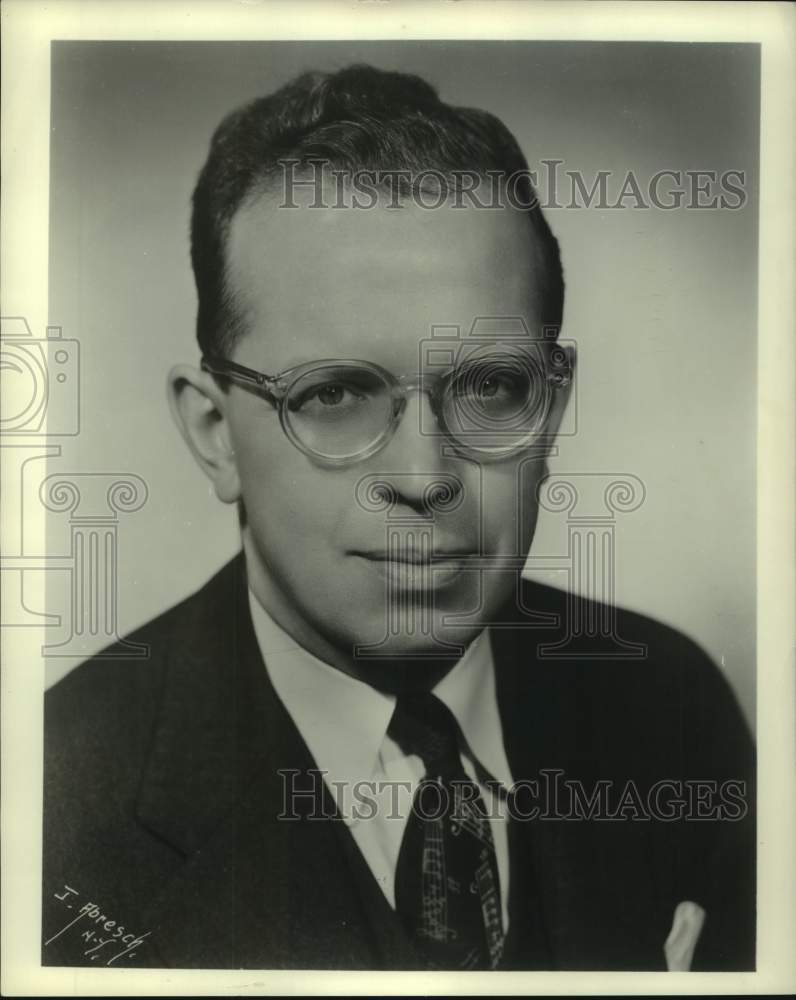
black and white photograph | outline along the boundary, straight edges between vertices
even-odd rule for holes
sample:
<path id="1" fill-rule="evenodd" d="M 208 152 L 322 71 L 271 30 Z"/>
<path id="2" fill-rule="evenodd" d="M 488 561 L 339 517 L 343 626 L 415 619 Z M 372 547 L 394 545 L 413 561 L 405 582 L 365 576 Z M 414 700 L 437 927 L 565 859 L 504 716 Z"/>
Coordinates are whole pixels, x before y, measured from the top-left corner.
<path id="1" fill-rule="evenodd" d="M 283 4 L 211 4 L 180 23 L 181 4 L 123 3 L 117 28 L 90 3 L 74 4 L 75 20 L 52 18 L 34 72 L 39 142 L 26 167 L 19 140 L 28 119 L 17 88 L 3 123 L 13 225 L 30 203 L 26 267 L 4 237 L 2 334 L 3 588 L 5 818 L 6 890 L 23 899 L 10 996 L 48 988 L 53 995 L 224 989 L 425 992 L 567 989 L 568 973 L 630 976 L 640 991 L 787 992 L 793 909 L 793 647 L 792 226 L 792 192 L 785 167 L 793 151 L 792 96 L 770 98 L 793 77 L 793 11 L 780 4 L 739 5 L 738 30 L 726 4 L 591 4 L 596 29 L 582 4 L 429 4 L 426 29 L 418 4 L 307 4 L 326 17 L 296 28 Z M 629 37 L 618 28 L 623 11 L 648 25 Z M 13 31 L 33 26 L 12 1 Z M 4 898 L 5 954 L 14 911 Z M 671 973 L 735 973 L 717 980 Z"/>

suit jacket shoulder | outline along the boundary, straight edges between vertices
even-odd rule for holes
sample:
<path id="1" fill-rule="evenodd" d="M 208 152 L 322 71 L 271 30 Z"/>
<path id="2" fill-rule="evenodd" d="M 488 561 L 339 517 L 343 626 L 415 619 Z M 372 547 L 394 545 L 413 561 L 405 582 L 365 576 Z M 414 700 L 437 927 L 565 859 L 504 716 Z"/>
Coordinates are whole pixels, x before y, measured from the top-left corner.
<path id="1" fill-rule="evenodd" d="M 558 898 L 568 939 L 589 940 L 585 924 L 604 929 L 615 939 L 617 925 L 650 929 L 650 949 L 668 934 L 676 904 L 688 900 L 698 903 L 708 914 L 694 959 L 695 969 L 748 969 L 754 967 L 755 879 L 755 755 L 750 733 L 726 678 L 699 646 L 683 634 L 644 615 L 596 604 L 529 582 L 519 602 L 526 611 L 512 619 L 517 627 L 496 632 L 497 662 L 514 666 L 497 674 L 506 718 L 503 731 L 519 773 L 540 781 L 548 794 L 549 810 L 571 818 L 538 822 L 534 837 L 547 843 L 548 855 L 561 857 L 560 880 L 549 892 Z M 598 954 L 610 952 L 611 942 L 592 932 L 592 946 L 569 956 L 570 967 L 593 968 Z M 565 912 L 583 915 L 582 933 L 571 927 Z M 585 887 L 590 887 L 594 907 L 582 903 Z"/>
<path id="2" fill-rule="evenodd" d="M 129 639 L 148 645 L 149 655 L 143 659 L 115 658 L 113 646 L 82 664 L 46 692 L 44 707 L 44 747 L 43 964 L 105 964 L 104 955 L 119 952 L 114 935 L 124 926 L 120 941 L 147 931 L 143 924 L 147 898 L 154 898 L 184 856 L 180 843 L 147 826 L 145 790 L 162 788 L 162 772 L 173 770 L 175 787 L 202 801 L 190 763 L 199 758 L 191 744 L 201 737 L 202 723 L 216 712 L 215 691 L 226 688 L 218 666 L 226 660 L 235 623 L 231 603 L 242 568 L 240 560 L 230 563 L 198 592 L 135 631 Z M 158 760 L 158 732 L 182 696 L 189 725 L 185 727 L 182 758 Z M 158 964 L 147 938 L 125 957 L 132 965 Z M 105 920 L 91 919 L 88 910 L 68 933 L 61 928 L 91 903 Z M 99 936 L 113 938 L 100 954 L 90 952 L 107 921 L 117 925 Z M 87 941 L 76 933 L 95 932 Z"/>

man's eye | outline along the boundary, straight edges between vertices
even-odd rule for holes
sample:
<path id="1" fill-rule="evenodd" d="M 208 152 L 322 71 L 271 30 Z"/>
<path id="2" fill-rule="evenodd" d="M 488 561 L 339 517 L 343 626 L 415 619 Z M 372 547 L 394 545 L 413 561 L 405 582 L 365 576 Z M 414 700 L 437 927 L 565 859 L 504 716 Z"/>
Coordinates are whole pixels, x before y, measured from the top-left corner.
<path id="1" fill-rule="evenodd" d="M 346 409 L 362 401 L 365 397 L 361 391 L 350 385 L 338 382 L 328 382 L 305 388 L 294 395 L 291 401 L 291 410 L 316 411 L 340 409 Z"/>
<path id="2" fill-rule="evenodd" d="M 488 374 L 478 373 L 457 381 L 455 389 L 458 396 L 482 401 L 491 400 L 495 401 L 515 397 L 522 394 L 526 387 L 525 380 L 512 373 L 506 372 Z"/>
<path id="3" fill-rule="evenodd" d="M 478 387 L 478 394 L 484 398 L 489 398 L 497 396 L 502 391 L 506 391 L 508 388 L 505 381 L 495 377 L 490 377 L 485 379 Z"/>
<path id="4" fill-rule="evenodd" d="M 347 390 L 342 386 L 337 384 L 332 384 L 320 388 L 317 392 L 317 398 L 322 404 L 332 406 L 339 405 L 344 399 Z"/>

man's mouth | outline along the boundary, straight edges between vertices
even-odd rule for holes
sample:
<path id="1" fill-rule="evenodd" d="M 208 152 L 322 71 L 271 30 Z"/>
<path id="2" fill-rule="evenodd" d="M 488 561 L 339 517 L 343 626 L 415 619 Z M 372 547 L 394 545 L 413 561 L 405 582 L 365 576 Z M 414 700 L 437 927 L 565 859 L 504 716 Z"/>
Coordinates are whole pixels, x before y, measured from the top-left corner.
<path id="1" fill-rule="evenodd" d="M 442 550 L 428 551 L 396 547 L 396 550 L 359 552 L 354 554 L 376 562 L 393 562 L 414 565 L 428 565 L 451 562 L 462 562 L 475 553 L 468 550 Z"/>
<path id="2" fill-rule="evenodd" d="M 455 550 L 444 550 L 426 551 L 398 547 L 393 551 L 380 550 L 354 553 L 370 565 L 375 573 L 395 589 L 417 591 L 427 591 L 436 590 L 449 585 L 456 581 L 466 569 L 468 559 L 474 555 L 473 551 Z"/>

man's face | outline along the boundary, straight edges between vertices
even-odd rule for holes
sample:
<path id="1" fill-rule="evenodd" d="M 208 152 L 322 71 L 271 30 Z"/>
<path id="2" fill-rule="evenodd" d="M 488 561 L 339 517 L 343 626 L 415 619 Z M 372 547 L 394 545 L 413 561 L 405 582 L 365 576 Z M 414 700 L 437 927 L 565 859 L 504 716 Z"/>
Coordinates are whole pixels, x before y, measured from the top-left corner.
<path id="1" fill-rule="evenodd" d="M 353 674 L 367 673 L 368 662 L 354 655 L 355 647 L 373 647 L 374 654 L 400 657 L 450 651 L 472 639 L 512 591 L 535 526 L 534 491 L 544 464 L 525 453 L 486 463 L 452 453 L 443 438 L 427 433 L 434 424 L 427 395 L 411 391 L 400 426 L 385 447 L 369 458 L 344 467 L 329 467 L 298 450 L 283 433 L 274 407 L 252 393 L 232 387 L 224 404 L 247 522 L 243 534 L 252 588 L 275 619 L 307 648 Z M 231 357 L 237 363 L 271 374 L 319 359 L 362 359 L 398 375 L 417 372 L 421 366 L 421 342 L 428 340 L 433 326 L 458 326 L 465 341 L 477 317 L 523 317 L 533 336 L 539 336 L 539 300 L 528 221 L 517 211 L 446 207 L 431 211 L 409 203 L 398 209 L 281 209 L 267 196 L 243 208 L 233 220 L 228 245 L 228 277 L 245 317 L 246 329 Z M 428 485 L 440 479 L 453 486 L 455 501 L 435 512 L 428 505 Z M 504 569 L 466 568 L 468 556 L 502 557 Z M 377 483 L 387 485 L 397 500 L 388 511 L 378 501 Z M 446 558 L 429 567 L 428 553 Z M 452 614 L 462 619 L 453 625 L 443 620 Z"/>

